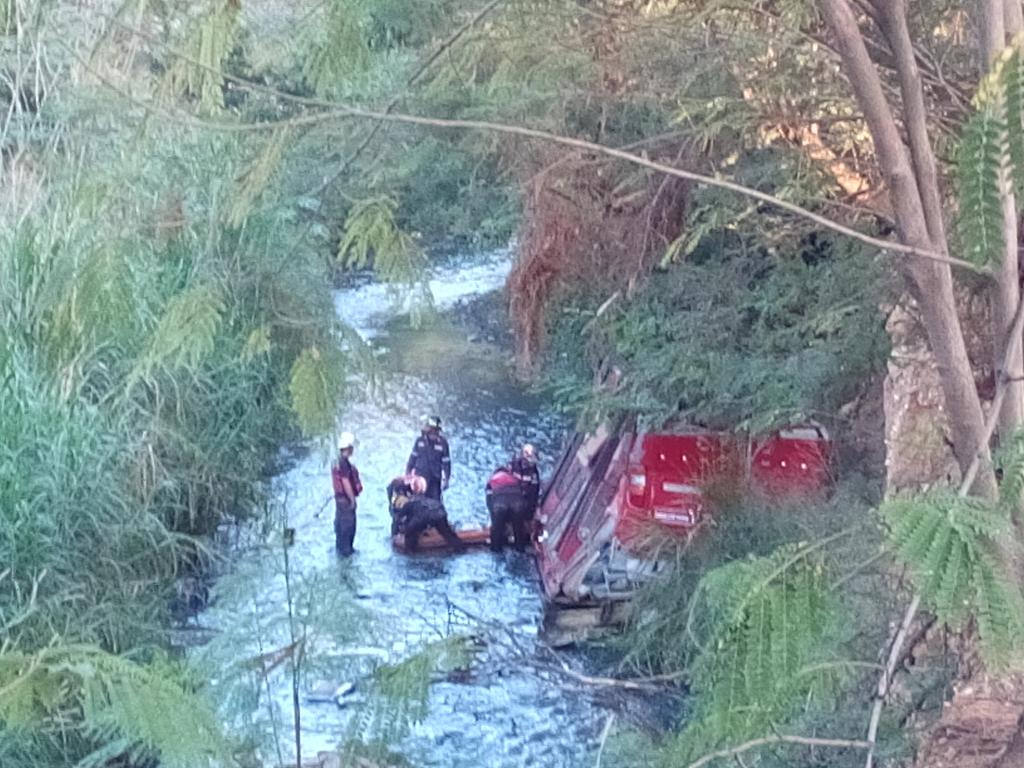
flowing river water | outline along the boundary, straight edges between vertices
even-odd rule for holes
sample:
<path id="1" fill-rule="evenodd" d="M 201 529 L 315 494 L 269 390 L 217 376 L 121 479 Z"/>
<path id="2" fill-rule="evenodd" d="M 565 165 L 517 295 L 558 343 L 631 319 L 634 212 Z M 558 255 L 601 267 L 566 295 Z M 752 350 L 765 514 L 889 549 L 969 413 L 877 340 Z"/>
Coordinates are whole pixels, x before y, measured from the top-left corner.
<path id="1" fill-rule="evenodd" d="M 236 716 L 241 724 L 276 735 L 277 755 L 267 746 L 265 765 L 294 760 L 292 683 L 285 664 L 273 665 L 273 652 L 304 632 L 318 639 L 308 643 L 298 688 L 303 756 L 333 749 L 373 727 L 373 701 L 361 696 L 376 665 L 400 663 L 428 643 L 462 632 L 476 636 L 477 657 L 466 673 L 437 676 L 429 687 L 428 705 L 407 728 L 377 734 L 416 765 L 457 766 L 589 766 L 609 711 L 557 670 L 538 636 L 543 606 L 532 556 L 513 552 L 496 555 L 481 549 L 459 556 L 397 554 L 391 548 L 384 486 L 402 470 L 424 413 L 440 414 L 451 445 L 454 478 L 444 500 L 455 528 L 487 524 L 482 487 L 491 471 L 525 440 L 536 444 L 549 471 L 566 424 L 512 378 L 509 351 L 476 338 L 472 332 L 441 317 L 415 329 L 405 320 L 386 286 L 370 281 L 336 292 L 337 314 L 370 344 L 387 378 L 374 394 L 356 387 L 347 401 L 342 426 L 358 437 L 354 459 L 366 487 L 359 504 L 356 554 L 348 561 L 338 560 L 333 548 L 331 489 L 326 454 L 317 451 L 296 458 L 275 484 L 296 539 L 288 551 L 288 582 L 283 578 L 282 547 L 273 547 L 274 531 L 236 546 L 212 607 L 200 619 L 232 639 L 206 651 L 224 707 L 266 714 Z M 508 273 L 511 255 L 501 251 L 484 257 L 445 259 L 433 266 L 430 287 L 438 310 L 501 288 Z M 241 695 L 227 681 L 240 674 L 239 658 L 261 655 L 271 674 L 248 676 L 250 687 Z M 332 693 L 339 683 L 354 683 L 354 693 L 334 702 Z M 289 588 L 295 621 L 287 624 Z M 583 658 L 568 656 L 558 661 L 581 665 Z"/>

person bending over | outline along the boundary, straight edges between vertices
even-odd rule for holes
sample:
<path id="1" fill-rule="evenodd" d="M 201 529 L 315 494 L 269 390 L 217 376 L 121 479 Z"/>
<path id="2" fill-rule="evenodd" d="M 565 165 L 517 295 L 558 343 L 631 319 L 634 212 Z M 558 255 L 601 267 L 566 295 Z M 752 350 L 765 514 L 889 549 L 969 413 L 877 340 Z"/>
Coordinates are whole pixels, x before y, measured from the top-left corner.
<path id="1" fill-rule="evenodd" d="M 387 487 L 388 505 L 392 520 L 391 533 L 392 538 L 400 532 L 402 516 L 401 508 L 415 496 L 421 496 L 426 492 L 427 484 L 425 478 L 415 475 L 408 474 L 395 477 Z"/>
<path id="2" fill-rule="evenodd" d="M 434 527 L 454 551 L 461 552 L 466 547 L 451 527 L 443 504 L 439 501 L 423 495 L 415 495 L 400 506 L 400 528 L 404 536 L 406 550 L 411 553 L 418 551 L 420 537 L 427 528 Z"/>
<path id="3" fill-rule="evenodd" d="M 493 552 L 502 552 L 507 541 L 507 527 L 511 525 L 515 549 L 524 552 L 529 541 L 529 529 L 530 509 L 523 485 L 519 478 L 507 467 L 500 467 L 493 472 L 485 487 L 486 501 L 491 520 L 490 547 Z"/>

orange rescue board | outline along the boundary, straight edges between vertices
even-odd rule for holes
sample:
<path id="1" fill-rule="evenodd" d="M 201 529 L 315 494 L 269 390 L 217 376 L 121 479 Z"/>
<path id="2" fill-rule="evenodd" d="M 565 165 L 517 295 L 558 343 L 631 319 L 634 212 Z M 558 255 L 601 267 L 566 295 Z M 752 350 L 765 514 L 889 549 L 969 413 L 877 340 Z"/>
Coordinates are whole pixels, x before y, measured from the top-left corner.
<path id="1" fill-rule="evenodd" d="M 459 530 L 455 532 L 464 545 L 469 548 L 489 545 L 489 539 L 490 527 L 484 527 Z M 418 552 L 422 552 L 448 549 L 448 545 L 440 534 L 432 528 L 426 531 L 420 536 Z M 400 533 L 392 538 L 393 548 L 401 552 L 406 552 L 404 535 Z"/>

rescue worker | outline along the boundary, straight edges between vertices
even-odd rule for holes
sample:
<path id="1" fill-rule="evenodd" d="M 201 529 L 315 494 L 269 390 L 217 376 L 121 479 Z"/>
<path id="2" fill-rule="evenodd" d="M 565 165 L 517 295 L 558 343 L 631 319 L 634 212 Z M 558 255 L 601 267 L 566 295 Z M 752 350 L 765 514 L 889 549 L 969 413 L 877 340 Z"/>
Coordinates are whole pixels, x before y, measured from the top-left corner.
<path id="1" fill-rule="evenodd" d="M 337 552 L 346 558 L 354 553 L 353 544 L 356 529 L 356 516 L 357 498 L 362 491 L 362 486 L 357 469 L 350 460 L 354 451 L 354 435 L 349 432 L 343 432 L 338 439 L 338 456 L 331 470 L 336 509 L 334 524 Z"/>
<path id="2" fill-rule="evenodd" d="M 490 539 L 490 547 L 493 552 L 503 552 L 507 539 L 507 527 L 512 526 L 514 546 L 518 551 L 525 551 L 529 540 L 529 510 L 526 489 L 520 479 L 514 474 L 509 466 L 502 466 L 493 472 L 485 487 L 486 501 L 491 520 Z"/>
<path id="3" fill-rule="evenodd" d="M 387 492 L 389 509 L 392 519 L 391 534 L 392 538 L 400 531 L 402 515 L 401 510 L 405 503 L 415 496 L 424 494 L 428 485 L 425 479 L 417 475 L 406 474 L 395 477 L 387 487 Z"/>
<path id="4" fill-rule="evenodd" d="M 527 514 L 530 521 L 534 518 L 538 506 L 540 491 L 540 480 L 537 451 L 532 444 L 527 443 L 522 446 L 519 456 L 513 459 L 509 466 L 512 474 L 520 480 L 528 510 Z"/>
<path id="5" fill-rule="evenodd" d="M 440 501 L 424 495 L 414 495 L 401 503 L 399 510 L 399 524 L 404 536 L 406 550 L 410 553 L 414 553 L 418 550 L 419 538 L 428 527 L 436 528 L 449 546 L 456 552 L 465 551 L 465 546 L 451 527 L 448 520 L 446 510 Z"/>
<path id="6" fill-rule="evenodd" d="M 406 474 L 415 473 L 427 481 L 427 489 L 425 495 L 429 498 L 440 501 L 442 497 L 442 491 L 448 489 L 451 472 L 451 462 L 448 442 L 441 433 L 441 419 L 436 416 L 425 417 L 421 435 L 416 440 L 406 466 Z"/>

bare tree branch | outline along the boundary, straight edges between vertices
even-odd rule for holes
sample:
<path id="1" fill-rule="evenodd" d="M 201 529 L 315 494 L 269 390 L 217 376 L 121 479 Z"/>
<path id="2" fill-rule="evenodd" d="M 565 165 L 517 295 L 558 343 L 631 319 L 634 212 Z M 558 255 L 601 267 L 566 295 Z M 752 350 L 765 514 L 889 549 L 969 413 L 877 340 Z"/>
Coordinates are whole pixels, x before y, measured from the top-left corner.
<path id="1" fill-rule="evenodd" d="M 874 696 L 874 701 L 868 727 L 867 738 L 868 750 L 865 764 L 865 768 L 872 768 L 878 728 L 885 699 L 888 694 L 894 672 L 911 624 L 915 617 L 920 604 L 920 595 L 915 593 L 905 613 L 891 646 L 886 666 L 879 678 Z"/>
<path id="2" fill-rule="evenodd" d="M 131 103 L 147 111 L 192 127 L 232 133 L 266 132 L 285 127 L 298 127 L 329 123 L 346 119 L 364 119 L 446 129 L 483 131 L 538 140 L 619 159 L 651 170 L 703 185 L 724 189 L 769 205 L 815 223 L 822 227 L 879 249 L 883 252 L 908 256 L 938 264 L 947 269 L 953 266 L 982 275 L 990 274 L 987 269 L 967 261 L 943 255 L 928 248 L 872 236 L 795 204 L 756 189 L 724 179 L 673 167 L 624 150 L 543 130 L 492 121 L 438 118 L 395 112 L 390 113 L 346 105 L 335 102 L 285 94 L 229 76 L 225 77 L 246 87 L 251 85 L 253 90 L 272 91 L 287 99 L 321 107 L 322 111 L 305 114 L 286 119 L 248 124 L 200 119 L 186 112 L 171 110 L 140 99 L 122 89 L 91 67 L 71 49 L 64 46 L 84 68 L 115 93 Z"/>
<path id="3" fill-rule="evenodd" d="M 908 244 L 871 236 L 795 204 L 734 182 L 673 167 L 625 150 L 532 128 L 490 121 L 437 118 L 395 112 L 365 109 L 327 100 L 295 95 L 218 70 L 180 52 L 167 48 L 170 54 L 194 66 L 214 72 L 242 89 L 274 96 L 282 100 L 323 110 L 286 119 L 248 124 L 200 119 L 187 112 L 170 110 L 142 100 L 118 87 L 59 39 L 58 43 L 83 67 L 111 90 L 135 105 L 149 111 L 194 127 L 232 133 L 263 132 L 285 127 L 311 126 L 349 118 L 355 118 L 459 130 L 476 130 L 542 140 L 588 152 L 612 157 L 695 183 L 725 189 L 781 209 L 831 230 L 877 248 L 884 252 L 911 256 L 949 266 L 954 266 L 983 275 L 988 274 L 988 270 L 975 264 L 940 253 L 926 245 Z M 502 0 L 494 0 L 466 25 L 474 24 Z M 129 30 L 133 33 L 148 37 L 145 33 Z M 460 36 L 468 26 L 455 33 Z"/>
<path id="4" fill-rule="evenodd" d="M 784 743 L 820 747 L 827 747 L 841 749 L 866 749 L 870 746 L 868 742 L 861 740 L 835 739 L 795 736 L 789 735 L 774 735 L 751 740 L 736 746 L 710 753 L 689 764 L 686 768 L 700 768 L 717 759 L 731 757 L 761 746 Z"/>

